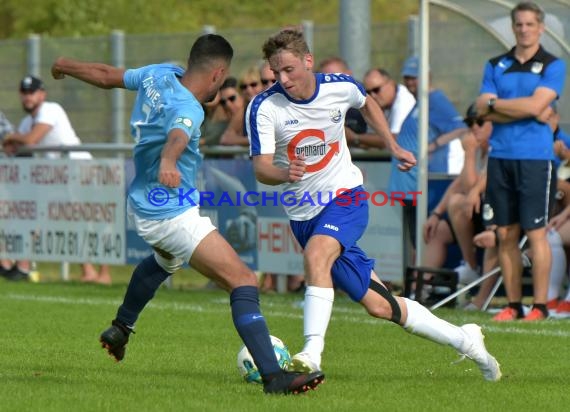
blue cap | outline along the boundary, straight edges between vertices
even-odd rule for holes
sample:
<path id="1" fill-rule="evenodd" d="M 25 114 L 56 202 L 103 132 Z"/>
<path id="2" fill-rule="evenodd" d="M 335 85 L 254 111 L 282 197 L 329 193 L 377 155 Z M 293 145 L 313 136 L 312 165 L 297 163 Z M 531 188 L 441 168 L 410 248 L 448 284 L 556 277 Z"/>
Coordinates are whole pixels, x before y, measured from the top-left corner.
<path id="1" fill-rule="evenodd" d="M 418 77 L 419 69 L 419 59 L 417 56 L 413 56 L 408 58 L 405 60 L 401 74 L 404 77 Z"/>

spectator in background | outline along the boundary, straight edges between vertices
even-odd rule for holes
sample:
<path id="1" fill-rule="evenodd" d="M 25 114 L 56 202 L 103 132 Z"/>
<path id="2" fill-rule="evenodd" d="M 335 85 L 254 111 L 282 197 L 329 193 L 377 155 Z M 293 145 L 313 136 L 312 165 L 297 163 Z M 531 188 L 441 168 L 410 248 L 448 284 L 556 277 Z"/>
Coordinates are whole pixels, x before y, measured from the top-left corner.
<path id="1" fill-rule="evenodd" d="M 429 155 L 428 166 L 428 172 L 434 172 L 452 174 L 459 174 L 463 167 L 463 151 L 459 137 L 466 133 L 465 123 L 451 102 L 441 90 L 431 88 L 429 92 L 429 106 L 428 121 L 429 125 L 428 144 Z M 406 192 L 403 211 L 404 225 L 407 229 L 415 250 L 416 218 L 416 209 L 413 192 L 418 191 L 417 169 L 415 168 L 406 173 L 401 172 L 398 167 L 398 162 L 393 159 L 391 172 L 388 187 L 388 193 Z M 418 151 L 419 128 L 418 121 L 418 103 L 405 119 L 397 138 L 398 145 L 416 155 Z M 413 57 L 405 61 L 402 75 L 418 77 L 418 68 L 417 59 Z M 406 261 L 413 261 L 413 257 L 407 256 Z M 455 145 L 452 149 L 450 141 Z M 460 152 L 461 156 L 455 153 Z"/>
<path id="2" fill-rule="evenodd" d="M 220 102 L 220 95 L 218 92 L 213 100 L 202 104 L 205 114 L 204 121 L 201 126 L 201 132 L 200 145 L 205 146 L 215 146 L 220 144 L 222 135 L 229 125 L 229 117 L 223 106 Z"/>
<path id="3" fill-rule="evenodd" d="M 473 268 L 477 267 L 477 259 L 473 236 L 484 230 L 481 216 L 479 212 L 480 195 L 484 190 L 484 182 L 481 190 L 481 181 L 485 179 L 485 169 L 488 150 L 488 139 L 492 128 L 491 123 L 476 119 L 475 107 L 473 103 L 468 109 L 464 121 L 469 128 L 469 132 L 462 137 L 461 142 L 465 151 L 465 160 L 463 168 L 460 174 L 448 187 L 438 204 L 434 207 L 423 228 L 425 247 L 424 265 L 428 267 L 441 267 L 444 263 L 447 256 L 447 246 L 453 243 L 457 243 L 461 250 L 465 265 L 471 264 Z M 460 284 L 466 284 L 476 279 L 480 275 L 473 269 L 475 275 L 463 268 L 454 268 L 458 272 Z M 470 195 L 474 197 L 472 201 Z"/>
<path id="4" fill-rule="evenodd" d="M 260 78 L 262 85 L 263 90 L 264 90 L 272 86 L 276 81 L 276 79 L 274 73 L 272 72 L 270 67 L 267 61 L 262 60 L 259 65 L 260 69 Z"/>
<path id="5" fill-rule="evenodd" d="M 461 191 L 453 194 L 450 199 L 447 211 L 461 252 L 463 263 L 454 269 L 458 274 L 460 284 L 465 285 L 477 279 L 480 275 L 476 246 L 473 242 L 473 237 L 485 229 L 481 213 L 481 205 L 483 201 L 486 182 L 486 170 L 489 148 L 488 142 L 492 129 L 492 124 L 477 117 L 476 107 L 473 103 L 468 109 L 464 120 L 471 132 L 463 137 L 462 142 L 465 154 L 463 171 L 467 171 L 466 175 L 462 173 L 463 179 Z"/>
<path id="6" fill-rule="evenodd" d="M 58 103 L 46 101 L 47 95 L 43 81 L 37 77 L 29 75 L 21 80 L 19 87 L 20 97 L 23 109 L 27 114 L 20 123 L 17 132 L 6 135 L 3 140 L 4 150 L 11 155 L 15 155 L 20 147 L 25 146 L 75 146 L 81 143 L 64 109 Z M 83 263 L 82 268 L 82 280 L 86 279 L 91 282 L 106 284 L 111 282 L 108 265 L 102 265 L 100 273 L 89 263 Z M 19 261 L 14 263 L 10 273 L 6 276 L 16 280 L 26 280 L 30 271 L 30 261 Z M 93 159 L 90 153 L 81 151 L 69 152 L 69 159 Z M 61 152 L 45 152 L 45 158 L 56 159 L 61 157 Z"/>
<path id="7" fill-rule="evenodd" d="M 232 112 L 229 124 L 222 136 L 221 140 L 221 144 L 226 145 L 231 145 L 248 146 L 249 144 L 245 131 L 244 117 L 247 104 L 259 93 L 265 88 L 261 82 L 260 69 L 258 65 L 252 65 L 246 69 L 240 74 L 238 84 L 241 100 L 239 111 L 237 107 Z M 239 105 L 236 102 L 235 106 Z"/>
<path id="8" fill-rule="evenodd" d="M 11 123 L 4 114 L 4 113 L 0 111 L 0 142 L 3 142 L 4 137 L 9 134 L 13 133 L 14 129 L 13 125 Z M 11 260 L 7 259 L 0 259 L 0 276 L 8 278 L 9 273 L 10 274 L 13 264 Z"/>
<path id="9" fill-rule="evenodd" d="M 364 77 L 363 81 L 366 91 L 383 110 L 388 121 L 390 130 L 396 139 L 404 121 L 415 105 L 415 98 L 405 86 L 396 82 L 385 69 L 379 68 L 375 68 L 367 71 Z M 361 141 L 367 136 L 359 136 Z"/>
<path id="10" fill-rule="evenodd" d="M 27 75 L 20 83 L 20 97 L 23 109 L 28 115 L 23 118 L 16 132 L 5 137 L 3 143 L 5 147 L 10 144 L 15 148 L 23 146 L 73 146 L 81 143 L 74 130 L 64 109 L 58 103 L 46 101 L 47 94 L 42 80 L 34 76 Z M 70 152 L 69 158 L 82 159 L 92 159 L 91 155 L 86 152 Z M 53 159 L 62 157 L 60 152 L 46 152 L 45 157 Z M 11 155 L 16 153 L 12 150 Z"/>
<path id="11" fill-rule="evenodd" d="M 483 216 L 485 220 L 498 226 L 499 258 L 509 305 L 492 319 L 496 321 L 512 321 L 523 317 L 527 321 L 544 320 L 548 315 L 547 307 L 548 276 L 551 266 L 551 252 L 546 234 L 546 227 L 549 217 L 549 206 L 552 177 L 553 137 L 551 127 L 541 119 L 548 118 L 553 103 L 560 95 L 564 87 L 566 68 L 564 61 L 548 53 L 539 42 L 544 29 L 544 11 L 534 2 L 523 2 L 516 5 L 511 11 L 512 28 L 516 41 L 515 47 L 505 54 L 490 59 L 485 66 L 477 107 L 478 114 L 493 122 L 493 132 L 490 140 L 491 150 L 488 166 L 488 180 Z M 534 304 L 531 311 L 525 316 L 522 305 L 522 277 L 521 252 L 518 245 L 522 230 L 527 235 L 533 259 L 532 271 Z"/>
<path id="12" fill-rule="evenodd" d="M 346 114 L 345 121 L 345 130 L 348 146 L 361 147 L 359 135 L 366 133 L 368 127 L 362 115 L 358 109 L 350 108 Z M 340 73 L 352 76 L 352 72 L 345 60 L 337 56 L 333 56 L 324 59 L 319 63 L 317 72 L 324 73 Z"/>
<path id="13" fill-rule="evenodd" d="M 222 134 L 220 143 L 224 145 L 236 145 L 245 146 L 248 142 L 247 138 L 244 133 L 244 119 L 245 103 L 243 95 L 238 90 L 238 83 L 236 77 L 228 77 L 221 86 L 219 93 L 220 98 L 219 101 L 229 120 L 228 125 Z"/>
<path id="14" fill-rule="evenodd" d="M 11 123 L 7 118 L 1 110 L 0 113 L 0 141 L 3 141 L 4 137 L 9 134 L 13 133 L 14 129 L 12 124 Z"/>

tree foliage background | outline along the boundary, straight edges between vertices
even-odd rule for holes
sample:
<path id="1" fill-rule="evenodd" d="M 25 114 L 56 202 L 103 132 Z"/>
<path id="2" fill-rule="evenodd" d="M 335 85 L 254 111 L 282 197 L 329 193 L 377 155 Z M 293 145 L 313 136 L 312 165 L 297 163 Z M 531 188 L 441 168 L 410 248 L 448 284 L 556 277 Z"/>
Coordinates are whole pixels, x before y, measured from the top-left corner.
<path id="1" fill-rule="evenodd" d="M 172 33 L 194 31 L 205 25 L 213 25 L 218 28 L 266 28 L 298 23 L 302 20 L 311 20 L 316 24 L 338 24 L 340 0 L 274 0 L 270 1 L 250 0 L 91 0 L 1 0 L 0 5 L 0 38 L 25 38 L 30 32 L 52 37 L 83 36 L 106 34 L 115 29 L 119 29 L 131 34 L 142 33 Z M 411 14 L 418 12 L 419 0 L 370 0 L 372 22 L 389 21 L 403 21 Z"/>

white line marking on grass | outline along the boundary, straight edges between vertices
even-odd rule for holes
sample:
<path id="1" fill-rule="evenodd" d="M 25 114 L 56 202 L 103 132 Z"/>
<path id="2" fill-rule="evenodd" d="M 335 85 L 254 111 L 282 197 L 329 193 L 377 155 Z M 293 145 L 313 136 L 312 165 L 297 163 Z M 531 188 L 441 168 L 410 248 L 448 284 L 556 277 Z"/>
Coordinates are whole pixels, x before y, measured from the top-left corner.
<path id="1" fill-rule="evenodd" d="M 73 298 L 62 296 L 44 296 L 11 293 L 4 295 L 0 295 L 0 299 L 43 302 L 49 303 L 79 305 L 106 305 L 119 306 L 122 301 L 118 299 L 94 298 Z M 557 337 L 570 338 L 570 330 L 552 329 L 559 321 L 535 323 L 537 327 L 544 325 L 549 329 L 539 328 L 530 329 L 513 326 L 506 326 L 482 325 L 484 331 L 489 331 L 495 333 Z M 231 311 L 227 300 L 216 298 L 211 300 L 212 305 L 202 305 L 173 302 L 152 302 L 147 306 L 160 310 L 219 313 L 227 313 Z M 365 316 L 363 310 L 359 308 L 342 308 L 335 307 L 333 311 L 333 321 L 339 321 L 360 324 L 374 325 L 378 327 L 392 327 L 392 323 L 387 321 Z M 301 309 L 295 308 L 291 311 L 273 310 L 268 311 L 268 316 L 292 319 L 302 319 L 303 315 Z M 281 305 L 272 303 L 268 304 L 262 304 L 262 306 L 276 308 Z M 361 312 L 362 316 L 350 316 Z M 228 304 L 224 307 L 220 307 L 220 303 Z"/>
<path id="2" fill-rule="evenodd" d="M 12 300 L 31 301 L 62 304 L 81 305 L 106 305 L 119 306 L 123 301 L 116 299 L 92 298 L 71 298 L 60 296 L 43 296 L 19 294 L 7 294 L 5 297 Z M 161 303 L 152 302 L 147 306 L 162 310 L 172 310 L 198 312 L 205 312 L 206 310 L 203 306 L 194 304 L 159 302 Z M 215 310 L 207 309 L 211 312 L 224 312 L 224 310 Z"/>
<path id="3" fill-rule="evenodd" d="M 490 331 L 494 333 L 518 334 L 523 335 L 553 336 L 556 337 L 570 337 L 570 331 L 566 331 L 557 329 L 554 330 L 550 329 L 525 329 L 511 326 L 511 327 L 484 326 L 483 326 L 483 331 Z M 536 322 L 534 325 L 539 326 Z M 541 323 L 541 325 L 545 323 Z"/>

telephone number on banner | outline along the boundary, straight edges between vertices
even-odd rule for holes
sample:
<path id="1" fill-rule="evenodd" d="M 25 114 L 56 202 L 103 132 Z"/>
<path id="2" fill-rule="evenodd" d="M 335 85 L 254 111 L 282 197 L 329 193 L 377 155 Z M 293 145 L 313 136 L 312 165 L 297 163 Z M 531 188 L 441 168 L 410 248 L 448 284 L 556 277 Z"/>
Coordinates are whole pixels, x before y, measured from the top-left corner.
<path id="1" fill-rule="evenodd" d="M 41 230 L 30 232 L 30 237 L 31 253 L 37 257 L 47 256 L 54 257 L 78 257 L 98 259 L 103 258 L 118 259 L 122 256 L 123 248 L 123 235 L 119 233 L 101 233 L 90 231 Z"/>

